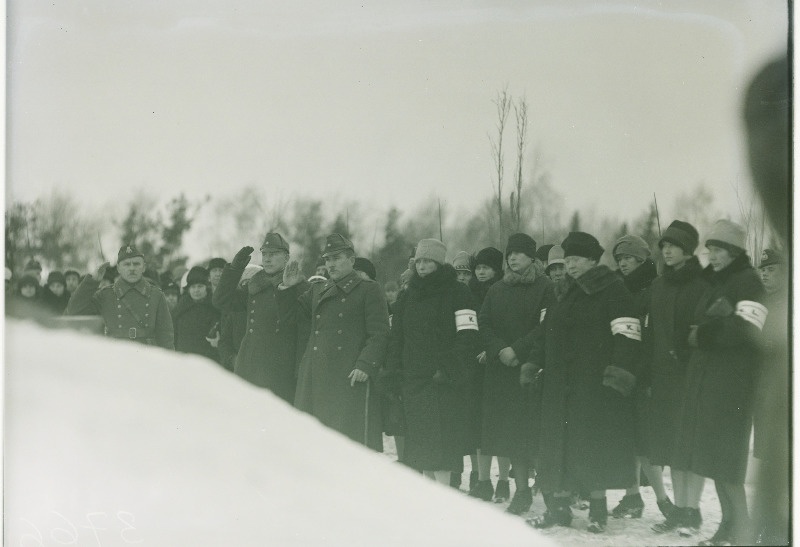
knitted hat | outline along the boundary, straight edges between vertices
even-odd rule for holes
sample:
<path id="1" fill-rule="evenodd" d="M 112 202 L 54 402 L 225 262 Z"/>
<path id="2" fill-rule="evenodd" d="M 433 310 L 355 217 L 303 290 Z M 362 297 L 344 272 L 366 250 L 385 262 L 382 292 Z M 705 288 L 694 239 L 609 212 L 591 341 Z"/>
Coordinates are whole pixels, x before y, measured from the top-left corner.
<path id="1" fill-rule="evenodd" d="M 356 257 L 354 265 L 354 269 L 358 271 L 364 272 L 370 279 L 374 281 L 377 276 L 376 268 L 372 262 L 366 258 L 362 257 Z"/>
<path id="2" fill-rule="evenodd" d="M 27 271 L 37 271 L 41 272 L 42 271 L 42 267 L 40 263 L 36 260 L 34 259 L 30 259 L 26 264 L 24 270 Z"/>
<path id="3" fill-rule="evenodd" d="M 786 264 L 783 256 L 780 252 L 770 249 L 766 249 L 762 251 L 760 261 L 759 268 L 762 267 L 778 264 Z"/>
<path id="4" fill-rule="evenodd" d="M 446 260 L 446 246 L 440 241 L 436 239 L 423 239 L 417 245 L 414 260 L 425 259 L 430 259 L 440 264 L 444 264 Z"/>
<path id="5" fill-rule="evenodd" d="M 353 243 L 347 238 L 337 233 L 332 234 L 327 236 L 326 240 L 326 244 L 322 254 L 323 258 L 340 252 L 346 250 L 354 251 Z"/>
<path id="6" fill-rule="evenodd" d="M 746 240 L 746 233 L 743 227 L 735 223 L 728 220 L 723 219 L 717 221 L 713 226 L 711 231 L 706 240 L 706 246 L 711 245 L 726 249 L 733 254 L 738 255 L 745 252 Z"/>
<path id="7" fill-rule="evenodd" d="M 691 224 L 678 220 L 674 220 L 664 232 L 658 244 L 661 249 L 665 241 L 682 248 L 687 255 L 692 255 L 699 244 L 699 236 L 698 232 Z"/>
<path id="8" fill-rule="evenodd" d="M 555 264 L 565 264 L 564 255 L 564 249 L 559 245 L 553 245 L 548 254 L 547 266 L 545 270 L 548 271 L 549 267 Z"/>
<path id="9" fill-rule="evenodd" d="M 456 271 L 471 271 L 469 264 L 470 258 L 466 251 L 459 251 L 454 258 L 452 265 Z"/>
<path id="10" fill-rule="evenodd" d="M 193 266 L 189 271 L 186 278 L 186 286 L 189 287 L 195 284 L 207 284 L 209 280 L 209 275 L 208 270 L 200 266 Z"/>
<path id="11" fill-rule="evenodd" d="M 286 252 L 290 252 L 289 243 L 278 233 L 271 232 L 266 234 L 265 238 L 260 250 L 263 253 L 268 250 L 281 250 Z M 211 264 L 209 264 L 209 269 L 211 269 Z"/>
<path id="12" fill-rule="evenodd" d="M 600 245 L 598 240 L 593 236 L 584 232 L 570 232 L 561 245 L 564 251 L 564 257 L 575 256 L 583 257 L 598 261 L 605 250 Z"/>
<path id="13" fill-rule="evenodd" d="M 505 255 L 506 261 L 512 252 L 520 252 L 526 255 L 532 259 L 536 259 L 536 244 L 535 240 L 526 234 L 522 233 L 516 233 L 509 236 L 506 248 Z"/>
<path id="14" fill-rule="evenodd" d="M 645 240 L 638 236 L 629 234 L 621 237 L 616 242 L 613 248 L 612 254 L 615 259 L 620 255 L 629 255 L 644 261 L 650 256 L 650 250 L 649 246 Z"/>
<path id="15" fill-rule="evenodd" d="M 38 288 L 39 284 L 36 278 L 32 275 L 26 274 L 21 277 L 18 284 L 19 288 L 26 286 L 33 286 Z"/>
<path id="16" fill-rule="evenodd" d="M 208 269 L 209 271 L 216 268 L 222 269 L 227 265 L 227 261 L 223 258 L 212 258 L 208 264 Z"/>
<path id="17" fill-rule="evenodd" d="M 554 244 L 546 244 L 539 247 L 536 252 L 536 258 L 540 260 L 542 263 L 547 264 L 548 262 L 548 256 L 550 251 L 554 246 Z"/>
<path id="18" fill-rule="evenodd" d="M 48 285 L 52 283 L 58 283 L 65 284 L 65 276 L 59 271 L 53 271 L 48 274 L 47 283 Z"/>
<path id="19" fill-rule="evenodd" d="M 482 264 L 490 267 L 497 273 L 502 272 L 503 262 L 503 253 L 499 250 L 493 247 L 488 247 L 479 251 L 476 256 L 475 261 L 475 266 Z"/>

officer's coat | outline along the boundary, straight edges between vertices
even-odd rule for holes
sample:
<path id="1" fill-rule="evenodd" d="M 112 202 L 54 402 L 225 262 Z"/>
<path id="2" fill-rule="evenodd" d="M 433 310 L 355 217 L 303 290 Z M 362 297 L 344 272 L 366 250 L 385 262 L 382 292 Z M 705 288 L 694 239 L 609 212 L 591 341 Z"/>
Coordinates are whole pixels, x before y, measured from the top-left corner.
<path id="1" fill-rule="evenodd" d="M 104 319 L 106 333 L 109 337 L 124 339 L 133 339 L 139 342 L 157 345 L 167 349 L 174 349 L 174 341 L 173 324 L 166 299 L 160 289 L 143 279 L 132 285 L 120 278 L 111 286 L 98 290 L 99 281 L 87 275 L 70 299 L 64 315 L 99 315 Z"/>
<path id="2" fill-rule="evenodd" d="M 351 385 L 348 375 L 357 367 L 375 378 L 386 354 L 389 331 L 388 312 L 382 289 L 376 282 L 362 279 L 354 272 L 337 282 L 330 280 L 325 283 L 315 284 L 299 298 L 300 341 L 308 337 L 304 355 L 299 366 L 295 406 L 315 416 L 324 424 L 363 444 L 366 430 L 367 445 L 376 450 L 382 449 L 379 394 L 373 390 L 367 402 L 367 382 Z"/>

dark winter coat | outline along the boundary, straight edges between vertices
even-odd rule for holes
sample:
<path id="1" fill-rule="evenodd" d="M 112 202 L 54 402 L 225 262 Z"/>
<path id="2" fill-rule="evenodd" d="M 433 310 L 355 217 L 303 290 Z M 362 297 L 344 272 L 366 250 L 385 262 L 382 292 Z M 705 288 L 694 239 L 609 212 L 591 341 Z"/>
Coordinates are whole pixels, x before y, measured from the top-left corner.
<path id="1" fill-rule="evenodd" d="M 481 450 L 484 454 L 510 457 L 516 460 L 531 462 L 536 453 L 536 425 L 539 421 L 538 396 L 529 386 L 520 386 L 520 366 L 510 367 L 501 362 L 498 355 L 503 348 L 512 347 L 520 363 L 524 363 L 532 350 L 534 338 L 548 308 L 555 303 L 555 295 L 550 278 L 536 273 L 535 267 L 531 265 L 529 275 L 521 276 L 508 271 L 505 277 L 490 288 L 480 310 L 479 323 L 482 346 L 487 351 L 487 363 L 485 368 L 483 384 L 483 410 Z"/>
<path id="2" fill-rule="evenodd" d="M 242 299 L 246 297 L 246 326 L 234 367 L 234 373 L 257 386 L 267 388 L 290 404 L 294 400 L 296 383 L 297 347 L 297 298 L 309 285 L 304 282 L 284 290 L 277 289 L 282 279 L 282 272 L 271 277 L 262 270 L 253 275 L 248 283 L 246 295 L 237 288 L 244 269 L 229 264 L 225 266 L 219 283 L 213 297 L 214 306 L 225 312 L 241 310 Z"/>
<path id="3" fill-rule="evenodd" d="M 649 313 L 645 321 L 644 335 L 645 347 L 644 369 L 640 377 L 642 387 L 648 390 L 650 395 L 648 419 L 646 425 L 648 455 L 652 464 L 663 466 L 671 465 L 685 387 L 687 365 L 693 349 L 688 344 L 690 326 L 694 320 L 694 311 L 698 301 L 709 286 L 701 275 L 702 269 L 697 257 L 692 257 L 679 270 L 666 266 L 663 275 L 653 281 L 650 292 Z"/>
<path id="4" fill-rule="evenodd" d="M 219 311 L 213 307 L 208 296 L 200 301 L 193 300 L 189 294 L 183 294 L 180 299 L 173 313 L 173 319 L 175 342 L 175 349 L 180 352 L 204 356 L 211 360 L 218 361 L 219 357 L 218 351 L 206 339 L 213 327 L 219 323 L 220 317 Z"/>
<path id="5" fill-rule="evenodd" d="M 752 420 L 754 390 L 759 366 L 758 346 L 761 332 L 756 323 L 765 319 L 763 308 L 759 309 L 765 300 L 764 290 L 756 271 L 751 267 L 748 256 L 743 253 L 724 269 L 716 273 L 709 265 L 702 274 L 710 286 L 696 305 L 693 322 L 698 325 L 697 336 L 698 346 L 691 354 L 687 376 L 687 384 L 681 416 L 679 436 L 675 449 L 673 468 L 690 471 L 711 479 L 733 484 L 743 484 L 746 472 Z M 747 311 L 754 309 L 755 316 Z"/>
<path id="6" fill-rule="evenodd" d="M 531 362 L 544 367 L 542 378 L 542 407 L 537 482 L 546 493 L 565 490 L 582 491 L 628 488 L 634 482 L 634 404 L 630 393 L 634 385 L 636 368 L 640 357 L 640 336 L 637 329 L 633 299 L 620 279 L 605 266 L 597 266 L 580 277 L 557 304 L 549 308 L 531 354 Z M 623 319 L 623 330 L 613 335 L 611 322 Z"/>
<path id="7" fill-rule="evenodd" d="M 132 340 L 150 345 L 156 345 L 168 349 L 174 349 L 174 338 L 173 323 L 166 299 L 160 289 L 144 278 L 132 285 L 120 277 L 112 285 L 99 290 L 99 282 L 88 274 L 71 297 L 63 315 L 99 315 L 104 319 L 106 335 L 115 338 Z"/>
<path id="8" fill-rule="evenodd" d="M 62 315 L 70 299 L 70 295 L 65 289 L 61 296 L 58 296 L 53 293 L 48 286 L 44 286 L 41 292 L 41 302 L 45 309 L 49 311 L 51 315 L 59 316 Z"/>
<path id="9" fill-rule="evenodd" d="M 238 352 L 243 338 L 247 328 L 247 313 L 246 308 L 242 310 L 222 312 L 220 322 L 220 337 L 218 347 L 221 364 L 228 370 L 233 372 Z"/>
<path id="10" fill-rule="evenodd" d="M 305 351 L 299 366 L 295 406 L 316 417 L 325 425 L 356 441 L 376 450 L 382 450 L 382 427 L 378 394 L 368 396 L 371 381 L 357 383 L 351 388 L 349 374 L 358 367 L 374 380 L 385 359 L 389 333 L 388 310 L 383 292 L 379 284 L 370 280 L 363 280 L 355 271 L 338 281 L 329 280 L 314 284 L 299 298 L 298 321 L 298 340 L 301 345 L 305 339 Z"/>
<path id="11" fill-rule="evenodd" d="M 408 289 L 396 304 L 387 359 L 387 370 L 400 372 L 406 425 L 404 463 L 418 470 L 459 470 L 464 455 L 469 453 L 468 439 L 469 427 L 468 402 L 469 388 L 474 372 L 477 349 L 477 322 L 472 323 L 469 328 L 458 328 L 456 322 L 456 311 L 468 310 L 477 317 L 468 287 L 456 281 L 456 273 L 452 266 L 445 264 L 429 275 L 422 278 L 414 273 Z"/>

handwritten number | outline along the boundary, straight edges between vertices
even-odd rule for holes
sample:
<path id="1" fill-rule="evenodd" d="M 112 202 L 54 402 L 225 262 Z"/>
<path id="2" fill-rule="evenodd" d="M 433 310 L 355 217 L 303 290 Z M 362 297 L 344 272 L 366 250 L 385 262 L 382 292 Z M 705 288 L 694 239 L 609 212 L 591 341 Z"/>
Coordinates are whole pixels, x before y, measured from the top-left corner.
<path id="1" fill-rule="evenodd" d="M 135 544 L 142 543 L 144 540 L 140 538 L 139 540 L 130 539 L 126 537 L 126 533 L 130 530 L 135 530 L 137 529 L 133 526 L 134 516 L 133 514 L 125 511 L 117 511 L 117 517 L 126 527 L 121 530 L 120 535 L 123 540 L 127 543 L 131 544 Z M 123 516 L 129 517 L 130 522 L 127 521 Z"/>
<path id="2" fill-rule="evenodd" d="M 73 544 L 77 543 L 78 537 L 77 529 L 75 527 L 72 522 L 59 512 L 53 510 L 52 513 L 60 517 L 69 525 L 72 530 L 72 533 L 68 530 L 64 528 L 55 528 L 49 533 L 52 540 L 60 544 L 65 545 Z M 62 532 L 67 535 L 68 539 L 64 541 L 59 540 L 56 536 L 56 532 Z"/>
<path id="3" fill-rule="evenodd" d="M 97 516 L 107 518 L 107 513 L 103 512 L 94 512 L 86 514 L 86 519 L 90 526 L 81 526 L 82 528 L 91 530 L 94 535 L 97 542 L 98 547 L 102 547 L 101 541 L 97 532 L 107 530 L 107 528 L 98 528 L 94 522 L 92 521 L 92 517 Z"/>
<path id="4" fill-rule="evenodd" d="M 31 543 L 26 543 L 26 540 L 33 540 L 37 546 L 43 547 L 44 545 L 42 536 L 41 532 L 33 523 L 28 520 L 24 518 L 20 518 L 20 520 L 30 525 L 36 533 L 36 535 L 30 534 L 30 533 L 22 535 L 20 538 L 20 547 L 25 547 Z"/>

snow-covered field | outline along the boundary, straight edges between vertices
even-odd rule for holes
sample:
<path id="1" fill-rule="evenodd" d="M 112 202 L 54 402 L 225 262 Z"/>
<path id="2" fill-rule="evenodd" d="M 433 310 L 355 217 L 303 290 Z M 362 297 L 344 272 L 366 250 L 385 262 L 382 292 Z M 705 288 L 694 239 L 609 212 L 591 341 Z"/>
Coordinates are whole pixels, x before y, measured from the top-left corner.
<path id="1" fill-rule="evenodd" d="M 210 362 L 149 347 L 63 331 L 44 330 L 31 324 L 8 321 L 5 333 L 5 545 L 73 545 L 405 545 L 691 545 L 715 532 L 721 514 L 712 482 L 707 482 L 701 505 L 704 523 L 700 539 L 653 534 L 649 527 L 662 520 L 650 488 L 641 489 L 646 506 L 643 519 L 611 520 L 604 536 L 587 533 L 588 511 L 577 511 L 573 526 L 537 532 L 523 524 L 523 519 L 503 514 L 504 505 L 474 501 L 461 492 L 437 485 L 396 464 L 393 439 L 387 436 L 385 455 L 376 455 L 330 431 L 263 390 L 252 387 Z M 541 496 L 536 496 L 529 517 L 545 511 Z M 609 510 L 624 495 L 622 491 L 609 493 Z M 463 489 L 468 480 L 468 458 Z"/>

